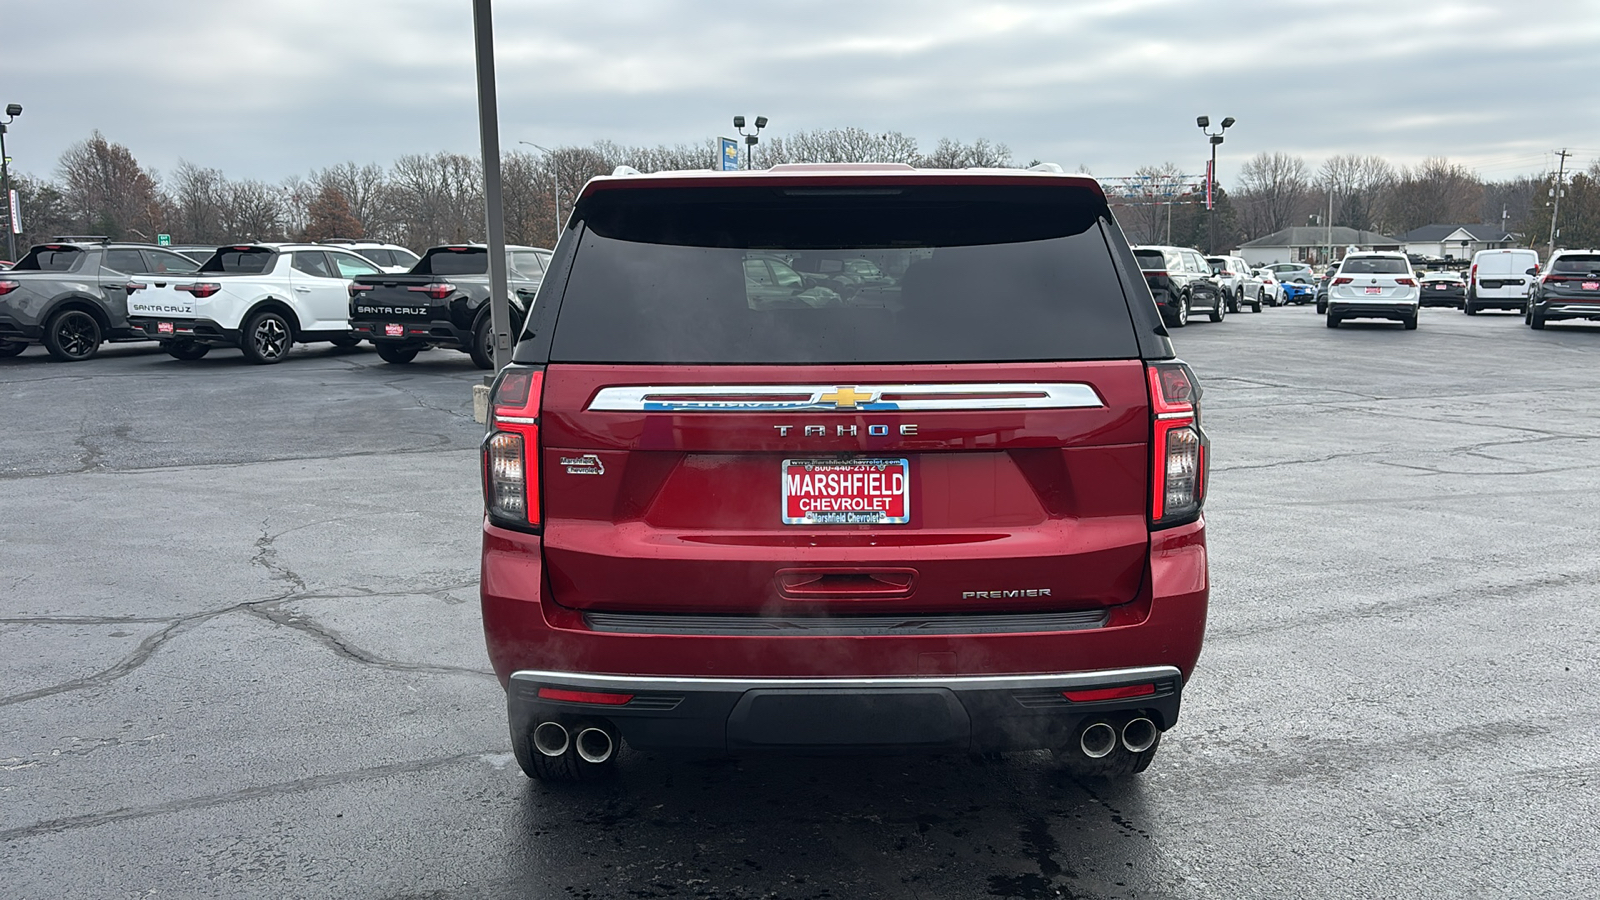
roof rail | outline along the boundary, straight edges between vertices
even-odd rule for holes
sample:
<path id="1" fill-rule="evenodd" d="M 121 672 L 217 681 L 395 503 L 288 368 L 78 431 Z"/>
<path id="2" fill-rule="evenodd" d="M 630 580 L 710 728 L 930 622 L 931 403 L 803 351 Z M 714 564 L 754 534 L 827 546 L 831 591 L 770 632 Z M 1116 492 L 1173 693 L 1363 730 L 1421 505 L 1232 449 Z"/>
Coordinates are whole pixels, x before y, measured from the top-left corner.
<path id="1" fill-rule="evenodd" d="M 110 243 L 110 238 L 105 235 L 58 235 L 50 239 L 54 242 L 76 242 L 99 243 Z"/>

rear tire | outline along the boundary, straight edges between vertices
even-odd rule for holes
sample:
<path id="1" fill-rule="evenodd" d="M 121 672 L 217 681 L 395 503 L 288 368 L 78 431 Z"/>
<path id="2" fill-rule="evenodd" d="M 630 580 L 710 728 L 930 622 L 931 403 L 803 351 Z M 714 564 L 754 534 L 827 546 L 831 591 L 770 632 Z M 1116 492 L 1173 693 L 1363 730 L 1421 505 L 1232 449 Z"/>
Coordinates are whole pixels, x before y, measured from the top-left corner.
<path id="1" fill-rule="evenodd" d="M 1419 314 L 1414 314 L 1411 316 L 1403 320 L 1403 326 L 1405 330 L 1416 330 L 1419 323 Z"/>
<path id="2" fill-rule="evenodd" d="M 490 316 L 485 315 L 480 318 L 473 331 L 472 344 L 468 352 L 477 368 L 488 370 L 494 368 L 494 354 L 493 350 L 494 334 Z"/>
<path id="3" fill-rule="evenodd" d="M 1326 327 L 1335 329 L 1340 326 L 1341 320 L 1339 317 L 1329 312 L 1326 317 Z"/>
<path id="4" fill-rule="evenodd" d="M 98 320 L 91 314 L 80 309 L 67 309 L 56 312 L 46 323 L 43 338 L 46 349 L 54 359 L 66 362 L 84 361 L 92 358 L 97 354 L 102 342 L 102 333 Z"/>
<path id="5" fill-rule="evenodd" d="M 24 342 L 17 342 L 0 340 L 0 358 L 6 358 L 18 356 L 25 350 L 28 345 Z"/>
<path id="6" fill-rule="evenodd" d="M 1258 291 L 1256 296 L 1252 305 L 1252 313 L 1261 313 L 1264 305 L 1262 293 Z"/>
<path id="7" fill-rule="evenodd" d="M 211 349 L 210 345 L 192 341 L 175 341 L 163 342 L 162 349 L 169 355 L 178 360 L 191 361 L 200 359 L 207 355 Z"/>
<path id="8" fill-rule="evenodd" d="M 261 365 L 276 364 L 284 359 L 294 344 L 293 331 L 287 319 L 277 312 L 266 310 L 252 315 L 246 322 L 241 338 L 241 350 L 250 362 Z"/>
<path id="9" fill-rule="evenodd" d="M 1223 321 L 1228 309 L 1228 301 L 1225 296 L 1213 296 L 1213 307 L 1210 311 L 1209 318 L 1211 322 L 1216 323 Z"/>
<path id="10" fill-rule="evenodd" d="M 404 364 L 412 362 L 419 352 L 421 348 L 409 345 L 380 344 L 377 347 L 377 353 L 384 362 L 394 364 Z"/>
<path id="11" fill-rule="evenodd" d="M 1463 301 L 1462 309 L 1465 314 L 1471 316 L 1476 316 L 1479 310 L 1474 301 L 1476 297 L 1470 292 Z"/>
<path id="12" fill-rule="evenodd" d="M 1533 330 L 1545 330 L 1546 323 L 1546 319 L 1544 315 L 1536 309 L 1530 312 L 1528 323 Z"/>

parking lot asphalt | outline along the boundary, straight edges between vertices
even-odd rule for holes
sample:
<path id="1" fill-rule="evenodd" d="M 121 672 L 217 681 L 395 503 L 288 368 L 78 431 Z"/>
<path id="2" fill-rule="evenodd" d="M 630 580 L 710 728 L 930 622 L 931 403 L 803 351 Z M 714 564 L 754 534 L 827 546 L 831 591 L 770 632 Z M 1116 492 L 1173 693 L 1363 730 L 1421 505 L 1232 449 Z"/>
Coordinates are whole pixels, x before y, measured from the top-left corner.
<path id="1" fill-rule="evenodd" d="M 1208 513 L 1214 585 L 1207 644 L 1179 721 L 1146 775 L 1122 786 L 1075 782 L 1039 753 L 997 759 L 758 759 L 688 762 L 628 752 L 615 782 L 553 789 L 525 780 L 509 754 L 501 690 L 488 672 L 476 602 L 480 500 L 469 387 L 481 377 L 463 354 L 431 351 L 409 366 L 386 366 L 368 349 L 300 348 L 281 366 L 253 367 L 228 350 L 183 364 L 146 345 L 116 345 L 88 364 L 53 364 L 35 347 L 0 369 L 0 897 L 714 898 L 1590 897 L 1600 868 L 1600 749 L 1591 737 L 1600 705 L 1600 562 L 1590 530 L 1600 489 L 1600 394 L 1593 389 L 1600 328 L 1582 324 L 1532 332 L 1515 317 L 1424 309 L 1419 331 L 1363 322 L 1328 331 L 1309 309 L 1290 307 L 1176 330 L 1176 346 L 1202 377 L 1213 464 Z"/>

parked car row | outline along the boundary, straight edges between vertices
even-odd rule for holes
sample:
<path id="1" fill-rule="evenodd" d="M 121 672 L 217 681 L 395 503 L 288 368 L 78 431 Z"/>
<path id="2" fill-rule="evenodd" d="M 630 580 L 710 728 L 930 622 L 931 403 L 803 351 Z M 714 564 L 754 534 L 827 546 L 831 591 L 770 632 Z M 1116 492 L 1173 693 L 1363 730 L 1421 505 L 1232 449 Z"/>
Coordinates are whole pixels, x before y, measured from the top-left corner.
<path id="1" fill-rule="evenodd" d="M 468 244 L 434 248 L 420 259 L 404 248 L 370 242 L 246 243 L 210 248 L 203 257 L 198 250 L 109 241 L 98 236 L 67 236 L 33 247 L 0 281 L 0 356 L 16 356 L 32 343 L 42 343 L 56 360 L 80 361 L 92 358 L 104 342 L 154 340 L 175 359 L 197 360 L 219 346 L 237 346 L 252 363 L 280 362 L 296 343 L 326 341 L 344 347 L 371 340 L 387 362 L 404 363 L 429 347 L 449 347 L 469 353 L 480 367 L 492 368 L 486 247 Z M 513 325 L 518 327 L 542 279 L 551 252 L 530 246 L 507 248 L 511 274 Z"/>

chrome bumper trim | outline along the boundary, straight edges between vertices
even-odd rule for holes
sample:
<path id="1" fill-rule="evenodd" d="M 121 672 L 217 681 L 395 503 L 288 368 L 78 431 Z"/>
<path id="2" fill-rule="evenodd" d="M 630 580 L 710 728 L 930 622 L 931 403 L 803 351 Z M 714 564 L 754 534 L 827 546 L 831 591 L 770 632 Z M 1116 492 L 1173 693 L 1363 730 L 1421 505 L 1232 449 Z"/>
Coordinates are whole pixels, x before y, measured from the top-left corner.
<path id="1" fill-rule="evenodd" d="M 703 691 L 720 692 L 777 689 L 819 689 L 946 688 L 957 690 L 1010 690 L 1046 688 L 1085 688 L 1138 683 L 1181 678 L 1180 670 L 1172 666 L 1143 667 L 1054 674 L 1032 674 L 977 676 L 925 676 L 814 678 L 729 678 L 596 674 L 532 670 L 518 670 L 511 675 L 511 680 L 556 686 L 615 690 L 628 688 L 646 691 Z"/>

